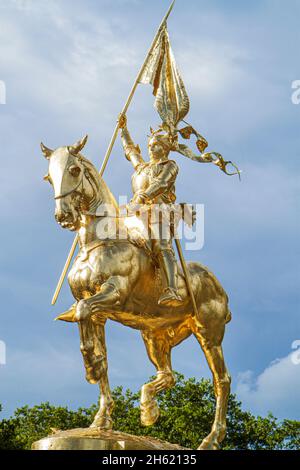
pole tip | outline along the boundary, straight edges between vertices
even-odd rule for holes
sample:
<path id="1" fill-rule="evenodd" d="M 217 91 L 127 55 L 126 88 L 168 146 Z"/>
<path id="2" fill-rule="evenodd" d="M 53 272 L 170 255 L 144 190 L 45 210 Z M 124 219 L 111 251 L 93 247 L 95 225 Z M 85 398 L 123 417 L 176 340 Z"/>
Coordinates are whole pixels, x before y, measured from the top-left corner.
<path id="1" fill-rule="evenodd" d="M 169 8 L 165 18 L 163 22 L 164 23 L 166 22 L 170 14 L 171 13 L 174 6 L 176 0 L 173 0 Z"/>

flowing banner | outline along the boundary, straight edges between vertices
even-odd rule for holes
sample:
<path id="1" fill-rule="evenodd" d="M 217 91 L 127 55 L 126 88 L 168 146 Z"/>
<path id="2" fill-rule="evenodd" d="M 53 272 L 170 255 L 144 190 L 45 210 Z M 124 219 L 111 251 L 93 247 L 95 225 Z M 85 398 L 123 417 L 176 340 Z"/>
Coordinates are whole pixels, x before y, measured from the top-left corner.
<path id="1" fill-rule="evenodd" d="M 188 114 L 190 105 L 188 96 L 182 79 L 179 73 L 171 47 L 166 22 L 157 40 L 153 49 L 152 53 L 148 59 L 143 73 L 140 78 L 139 82 L 143 84 L 151 84 L 153 87 L 153 93 L 156 98 L 154 105 L 163 122 L 169 125 L 171 129 L 175 128 L 178 123 Z"/>
<path id="2" fill-rule="evenodd" d="M 183 121 L 189 110 L 189 99 L 182 79 L 179 73 L 171 47 L 167 27 L 167 20 L 174 6 L 175 0 L 173 0 L 157 32 L 144 62 L 139 72 L 124 106 L 120 114 L 126 114 L 133 97 L 138 84 L 151 84 L 153 87 L 153 93 L 155 97 L 155 107 L 162 121 L 163 125 L 172 137 L 178 137 L 178 133 L 183 139 L 190 139 L 191 135 L 196 136 L 196 146 L 200 153 L 196 154 L 186 145 L 178 143 L 178 139 L 174 139 L 174 150 L 187 157 L 195 161 L 206 163 L 212 162 L 216 165 L 225 173 L 229 175 L 237 174 L 240 175 L 238 168 L 231 162 L 225 161 L 219 153 L 214 152 L 204 153 L 208 144 L 205 138 L 198 133 L 192 126 L 188 125 L 181 129 L 177 129 L 178 122 Z M 55 304 L 77 246 L 78 240 L 78 234 L 73 243 L 56 288 L 52 300 L 52 305 Z M 99 172 L 102 177 L 106 167 L 119 131 L 119 124 L 117 123 L 105 155 L 103 163 Z M 228 173 L 226 168 L 228 164 L 232 164 L 236 171 L 233 173 Z"/>
<path id="3" fill-rule="evenodd" d="M 222 171 L 228 175 L 238 175 L 240 179 L 240 172 L 236 165 L 230 161 L 225 161 L 220 153 L 216 152 L 204 152 L 208 144 L 205 138 L 200 134 L 189 124 L 185 127 L 181 129 L 177 129 L 177 125 L 181 121 L 185 122 L 184 119 L 189 112 L 190 104 L 184 83 L 178 69 L 170 43 L 169 36 L 167 29 L 167 24 L 165 23 L 162 28 L 154 45 L 152 52 L 149 56 L 142 74 L 139 79 L 139 84 L 152 84 L 155 98 L 154 106 L 158 113 L 162 121 L 163 125 L 173 136 L 179 133 L 183 139 L 190 139 L 191 135 L 196 136 L 196 146 L 201 154 L 195 154 L 187 145 L 176 143 L 173 150 L 192 160 L 204 163 L 213 163 L 219 167 Z M 227 171 L 227 165 L 232 165 L 235 170 L 232 174 Z"/>

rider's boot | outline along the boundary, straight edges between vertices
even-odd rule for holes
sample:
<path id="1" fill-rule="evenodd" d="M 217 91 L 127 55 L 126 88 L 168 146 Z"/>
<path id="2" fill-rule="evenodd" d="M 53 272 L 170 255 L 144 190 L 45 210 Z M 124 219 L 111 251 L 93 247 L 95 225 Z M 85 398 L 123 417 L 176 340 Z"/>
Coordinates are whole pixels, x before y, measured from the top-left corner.
<path id="1" fill-rule="evenodd" d="M 163 292 L 158 301 L 158 304 L 162 306 L 175 307 L 180 305 L 184 302 L 178 293 L 177 281 L 178 275 L 177 263 L 173 249 L 165 249 L 160 251 L 159 257 L 159 261 L 160 267 L 163 272 L 166 284 Z"/>

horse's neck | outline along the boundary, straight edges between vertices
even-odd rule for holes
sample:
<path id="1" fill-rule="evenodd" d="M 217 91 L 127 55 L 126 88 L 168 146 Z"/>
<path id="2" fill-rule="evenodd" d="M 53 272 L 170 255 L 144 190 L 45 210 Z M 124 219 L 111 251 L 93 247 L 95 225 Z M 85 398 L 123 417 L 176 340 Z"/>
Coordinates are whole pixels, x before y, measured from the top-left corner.
<path id="1" fill-rule="evenodd" d="M 97 240 L 103 239 L 103 226 L 110 220 L 116 220 L 119 214 L 119 208 L 115 198 L 101 176 L 90 162 L 86 160 L 87 164 L 86 165 L 89 171 L 89 181 L 94 189 L 94 197 L 92 202 L 86 213 L 81 215 L 81 225 L 79 231 L 79 238 L 80 246 L 83 247 Z M 107 233 L 105 237 L 108 238 L 113 234 Z"/>
<path id="2" fill-rule="evenodd" d="M 93 181 L 96 181 L 96 186 L 95 184 L 97 206 L 89 209 L 94 210 L 96 215 L 102 215 L 101 210 L 105 209 L 105 211 L 111 213 L 118 212 L 119 210 L 117 202 L 115 198 L 103 179 L 94 167 L 92 167 L 92 171 L 90 171 Z"/>

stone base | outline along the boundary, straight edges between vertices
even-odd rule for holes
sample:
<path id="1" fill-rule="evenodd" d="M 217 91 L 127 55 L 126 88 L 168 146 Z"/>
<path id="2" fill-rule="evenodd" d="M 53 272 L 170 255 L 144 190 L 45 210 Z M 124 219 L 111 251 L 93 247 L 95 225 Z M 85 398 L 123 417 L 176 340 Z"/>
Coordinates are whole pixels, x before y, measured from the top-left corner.
<path id="1" fill-rule="evenodd" d="M 56 431 L 51 435 L 33 443 L 32 450 L 186 450 L 186 448 L 150 437 L 137 436 L 115 431 L 106 431 L 96 428 L 79 428 L 65 431 Z"/>

